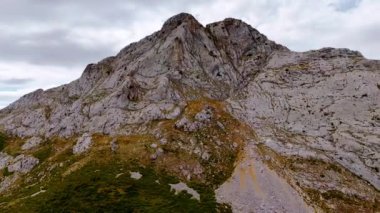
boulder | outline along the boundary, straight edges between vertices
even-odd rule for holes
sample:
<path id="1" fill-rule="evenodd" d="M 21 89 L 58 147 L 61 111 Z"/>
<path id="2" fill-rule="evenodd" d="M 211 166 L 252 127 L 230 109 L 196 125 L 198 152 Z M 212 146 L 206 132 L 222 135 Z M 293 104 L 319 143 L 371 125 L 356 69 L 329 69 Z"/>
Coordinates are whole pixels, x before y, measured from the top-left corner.
<path id="1" fill-rule="evenodd" d="M 38 146 L 43 142 L 42 138 L 35 136 L 37 137 L 33 137 L 29 139 L 22 145 L 21 149 L 24 150 L 28 150 L 34 148 Z"/>
<path id="2" fill-rule="evenodd" d="M 212 110 L 212 108 L 210 106 L 206 106 L 206 107 L 195 115 L 195 119 L 198 121 L 203 123 L 210 122 L 213 115 Z"/>
<path id="3" fill-rule="evenodd" d="M 20 155 L 19 155 L 12 161 L 8 167 L 8 171 L 11 172 L 16 172 L 25 174 L 32 170 L 39 162 L 39 159 L 35 158 L 35 157 L 22 154 Z"/>
<path id="4" fill-rule="evenodd" d="M 16 174 L 14 175 L 8 176 L 3 179 L 0 183 L 0 193 L 4 192 L 10 188 L 13 184 L 14 183 L 18 180 L 19 176 Z"/>
<path id="5" fill-rule="evenodd" d="M 191 195 L 192 195 L 192 199 L 196 199 L 196 200 L 200 201 L 200 194 L 198 192 L 191 188 L 186 185 L 185 183 L 181 182 L 180 183 L 174 184 L 170 184 L 169 183 L 171 190 L 174 190 L 176 195 L 181 192 L 183 191 Z"/>
<path id="6" fill-rule="evenodd" d="M 142 178 L 142 174 L 138 172 L 130 172 L 130 178 L 137 180 L 138 180 Z"/>
<path id="7" fill-rule="evenodd" d="M 8 166 L 8 165 L 13 159 L 14 158 L 6 153 L 2 152 L 0 152 L 0 169 L 2 169 Z"/>
<path id="8" fill-rule="evenodd" d="M 112 152 L 116 152 L 119 148 L 119 145 L 116 139 L 115 139 L 111 141 L 111 150 Z"/>
<path id="9" fill-rule="evenodd" d="M 92 138 L 89 134 L 85 133 L 87 134 L 81 135 L 83 136 L 79 138 L 77 142 L 73 148 L 73 153 L 76 154 L 81 154 L 89 150 L 92 144 Z"/>
<path id="10" fill-rule="evenodd" d="M 212 109 L 210 106 L 206 106 L 206 107 L 195 115 L 193 121 L 185 116 L 178 120 L 175 124 L 175 128 L 185 130 L 183 131 L 189 132 L 193 132 L 197 131 L 202 128 L 208 125 L 211 121 L 213 115 L 212 113 Z"/>

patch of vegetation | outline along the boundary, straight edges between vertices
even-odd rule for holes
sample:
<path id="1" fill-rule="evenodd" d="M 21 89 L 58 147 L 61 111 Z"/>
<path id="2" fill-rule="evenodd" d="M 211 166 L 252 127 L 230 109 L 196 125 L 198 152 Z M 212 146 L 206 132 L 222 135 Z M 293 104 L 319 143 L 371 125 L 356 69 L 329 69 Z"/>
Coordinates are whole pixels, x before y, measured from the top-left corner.
<path id="1" fill-rule="evenodd" d="M 3 151 L 10 155 L 15 156 L 19 155 L 22 152 L 21 147 L 25 140 L 19 138 L 11 137 L 6 137 L 6 141 L 3 148 Z"/>
<path id="2" fill-rule="evenodd" d="M 27 152 L 40 160 L 40 164 L 26 176 L 21 178 L 16 188 L 5 196 L 0 197 L 0 212 L 149 212 L 231 212 L 230 206 L 216 203 L 214 190 L 230 177 L 240 150 L 250 131 L 225 111 L 223 105 L 216 101 L 203 100 L 190 102 L 184 113 L 191 118 L 206 106 L 213 106 L 215 116 L 210 125 L 194 132 L 186 132 L 175 128 L 175 120 L 162 120 L 152 122 L 151 129 L 160 128 L 168 143 L 162 145 L 158 138 L 151 134 L 145 132 L 135 135 L 121 135 L 112 137 L 100 134 L 92 135 L 93 143 L 90 150 L 84 155 L 72 155 L 72 148 L 78 136 L 67 139 L 55 138 L 38 148 Z M 184 182 L 200 194 L 200 201 L 192 199 L 190 195 L 185 192 L 175 195 L 168 184 L 178 183 L 180 181 Z M 188 151 L 190 139 L 196 139 L 196 145 L 210 154 L 209 158 L 205 159 L 200 155 Z M 13 153 L 19 152 L 24 140 L 13 138 L 6 149 Z M 129 171 L 139 171 L 143 176 L 139 181 L 130 178 Z M 116 151 L 111 151 L 110 142 L 116 140 L 119 147 Z M 163 150 L 163 154 L 154 159 L 150 157 L 156 153 L 159 147 Z M 184 169 L 192 174 L 189 181 L 187 175 L 183 173 Z M 152 148 L 152 143 L 157 144 L 158 148 Z M 187 147 L 181 147 L 180 143 Z"/>
<path id="3" fill-rule="evenodd" d="M 183 179 L 187 179 L 186 172 L 184 176 L 178 168 L 180 165 L 187 170 L 197 170 L 200 166 L 203 170 L 202 174 L 192 175 L 191 179 L 197 179 L 210 185 L 215 189 L 228 179 L 231 175 L 234 168 L 234 164 L 245 141 L 256 137 L 252 129 L 235 119 L 225 110 L 222 102 L 213 100 L 203 99 L 197 99 L 199 100 L 189 101 L 187 106 L 184 111 L 182 116 L 186 116 L 189 120 L 194 121 L 195 115 L 207 107 L 211 107 L 213 116 L 209 123 L 195 131 L 186 132 L 175 127 L 176 120 L 169 120 L 160 122 L 159 126 L 168 141 L 163 147 L 167 156 L 173 154 L 173 165 L 170 164 L 168 159 L 165 160 L 165 170 L 175 173 Z"/>
<path id="4" fill-rule="evenodd" d="M 52 146 L 51 148 L 50 144 L 48 144 L 40 148 L 35 152 L 34 151 L 33 156 L 39 159 L 40 161 L 40 163 L 44 161 L 49 157 L 50 157 L 50 156 L 52 152 Z"/>
<path id="5" fill-rule="evenodd" d="M 1 151 L 5 148 L 7 137 L 5 134 L 0 132 L 0 151 Z"/>
<path id="6" fill-rule="evenodd" d="M 13 205 L 4 206 L 0 206 L 0 210 L 14 212 L 228 212 L 229 207 L 225 205 L 217 205 L 213 190 L 204 185 L 197 183 L 189 184 L 200 193 L 201 197 L 200 201 L 191 198 L 192 196 L 184 192 L 175 195 L 170 189 L 169 183 L 179 183 L 178 179 L 167 174 L 156 172 L 153 168 L 137 166 L 134 161 L 127 163 L 114 158 L 113 160 L 107 163 L 103 162 L 92 162 L 72 173 L 63 179 L 59 178 L 54 178 L 47 184 L 42 187 L 46 192 L 21 200 Z M 130 178 L 129 171 L 138 171 L 143 175 L 141 179 L 137 180 Z M 40 185 L 29 190 L 29 194 L 35 194 L 30 191 L 42 189 Z"/>
<path id="7" fill-rule="evenodd" d="M 340 191 L 336 190 L 330 190 L 325 192 L 321 192 L 317 190 L 308 188 L 305 191 L 314 202 L 319 206 L 326 212 L 379 212 L 380 210 L 379 202 L 375 198 L 374 202 L 367 201 L 363 200 L 358 197 L 353 195 L 349 196 Z"/>
<path id="8" fill-rule="evenodd" d="M 50 119 L 52 112 L 52 108 L 50 106 L 46 106 L 44 109 L 45 118 L 48 120 Z"/>
<path id="9" fill-rule="evenodd" d="M 5 167 L 2 171 L 2 175 L 5 177 L 9 176 L 13 174 L 12 172 L 9 172 L 8 167 Z"/>

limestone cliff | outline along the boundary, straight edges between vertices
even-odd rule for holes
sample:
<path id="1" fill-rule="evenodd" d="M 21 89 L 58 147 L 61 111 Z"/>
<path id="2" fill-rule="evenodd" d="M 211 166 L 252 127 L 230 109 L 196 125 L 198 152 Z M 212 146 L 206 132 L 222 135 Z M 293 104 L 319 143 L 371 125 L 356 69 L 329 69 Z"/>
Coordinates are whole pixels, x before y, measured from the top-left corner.
<path id="1" fill-rule="evenodd" d="M 0 111 L 0 129 L 7 138 L 4 150 L 0 154 L 0 169 L 7 168 L 7 172 L 2 172 L 0 191 L 4 193 L 12 189 L 12 184 L 30 177 L 28 184 L 33 184 L 33 167 L 42 170 L 43 177 L 48 177 L 53 169 L 67 161 L 61 156 L 62 150 L 74 149 L 74 155 L 82 156 L 81 160 L 74 157 L 61 176 L 65 177 L 99 156 L 98 151 L 111 145 L 108 155 L 123 150 L 142 165 L 151 165 L 158 171 L 163 170 L 185 182 L 198 181 L 203 184 L 211 184 L 216 196 L 216 201 L 230 206 L 234 212 L 262 212 L 275 211 L 286 212 L 341 211 L 380 212 L 380 61 L 366 59 L 359 52 L 346 49 L 325 48 L 306 52 L 295 52 L 270 40 L 255 29 L 240 20 L 229 18 L 203 27 L 192 15 L 181 13 L 166 21 L 161 30 L 125 47 L 116 55 L 87 66 L 79 79 L 65 85 L 44 91 L 38 90 L 24 96 L 4 109 Z M 34 157 L 47 143 L 52 150 L 43 161 Z M 22 160 L 29 163 L 18 172 L 17 166 Z M 226 173 L 220 179 L 216 177 L 218 173 Z M 146 148 L 140 147 L 136 142 L 146 144 Z M 141 148 L 139 155 L 133 151 Z M 287 202 L 291 195 L 294 199 Z M 225 207 L 218 206 L 219 211 Z"/>

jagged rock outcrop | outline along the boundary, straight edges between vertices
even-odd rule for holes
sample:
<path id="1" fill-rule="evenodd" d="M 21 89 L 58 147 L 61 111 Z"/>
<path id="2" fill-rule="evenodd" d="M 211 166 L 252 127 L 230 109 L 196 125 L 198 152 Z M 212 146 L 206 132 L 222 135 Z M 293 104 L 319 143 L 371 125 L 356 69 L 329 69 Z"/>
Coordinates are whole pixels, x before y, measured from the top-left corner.
<path id="1" fill-rule="evenodd" d="M 32 170 L 39 162 L 39 159 L 36 158 L 32 156 L 29 156 L 21 154 L 14 158 L 8 167 L 7 167 L 9 172 L 17 172 L 25 174 Z"/>
<path id="2" fill-rule="evenodd" d="M 380 92 L 376 86 L 380 77 L 380 63 L 376 61 L 367 61 L 360 53 L 344 49 L 336 49 L 327 48 L 304 53 L 284 52 L 278 52 L 273 55 L 265 68 L 240 94 L 246 97 L 241 99 L 238 95 L 231 98 L 230 102 L 235 115 L 248 122 L 259 132 L 263 139 L 263 143 L 281 153 L 322 159 L 328 161 L 334 161 L 347 168 L 355 174 L 362 177 L 380 190 L 379 166 L 380 162 L 378 154 L 380 149 L 379 141 L 380 126 L 373 118 L 379 114 Z"/>
<path id="3" fill-rule="evenodd" d="M 3 191 L 9 190 L 10 187 L 11 189 L 12 184 L 14 184 L 17 180 L 20 177 L 17 174 L 15 175 L 9 176 L 4 178 L 0 183 L 0 193 L 5 192 Z"/>
<path id="4" fill-rule="evenodd" d="M 142 132 L 159 136 L 156 143 L 149 140 L 150 160 L 157 162 L 167 151 L 160 146 L 171 146 L 172 150 L 183 150 L 212 165 L 222 152 L 217 152 L 218 156 L 210 154 L 214 150 L 238 150 L 243 142 L 229 138 L 229 133 L 242 134 L 247 130 L 227 128 L 229 120 L 223 120 L 213 107 L 198 108 L 193 112 L 185 114 L 185 109 L 191 101 L 206 100 L 211 103 L 217 101 L 222 102 L 229 112 L 241 122 L 247 123 L 254 137 L 244 142 L 250 146 L 249 154 L 238 160 L 242 169 L 235 168 L 232 178 L 217 190 L 218 200 L 230 203 L 234 212 L 247 212 L 251 208 L 263 212 L 275 210 L 295 211 L 296 206 L 301 206 L 306 212 L 311 209 L 335 211 L 355 209 L 362 212 L 370 211 L 369 206 L 378 206 L 380 183 L 380 61 L 366 59 L 359 52 L 346 49 L 326 48 L 304 52 L 295 52 L 270 40 L 249 25 L 240 20 L 229 18 L 222 21 L 203 26 L 191 15 L 183 13 L 171 18 L 164 23 L 162 29 L 143 39 L 124 48 L 116 55 L 87 66 L 79 79 L 65 85 L 44 91 L 38 90 L 24 96 L 4 109 L 0 111 L 0 128 L 10 135 L 20 138 L 33 138 L 23 145 L 23 151 L 39 145 L 41 141 L 34 137 L 51 138 L 75 138 L 77 142 L 72 149 L 76 155 L 88 151 L 94 142 L 91 136 L 95 133 L 112 137 L 138 134 Z M 243 199 L 237 187 L 242 183 L 272 185 L 281 187 L 278 192 L 272 187 L 260 187 L 261 193 L 272 197 L 269 202 L 272 206 L 262 205 L 264 201 L 257 191 L 244 191 L 253 199 Z M 12 158 L 0 152 L 0 168 L 7 166 L 13 171 L 27 172 L 39 162 L 34 159 L 17 156 L 13 161 L 24 162 L 31 166 L 21 168 L 21 163 L 8 166 Z M 178 165 L 178 171 L 188 180 L 202 177 L 206 172 L 197 161 L 190 165 Z M 168 138 L 152 127 L 160 121 L 173 121 L 169 126 L 190 136 L 174 136 L 167 132 Z M 213 135 L 195 134 L 199 131 L 207 132 L 208 127 L 219 129 L 231 143 L 222 142 Z M 114 139 L 106 145 L 115 153 L 121 151 L 122 143 Z M 295 196 L 294 202 L 276 202 L 287 194 Z M 260 166 L 260 171 L 251 167 L 250 161 Z M 211 139 L 214 144 L 206 146 L 202 141 Z M 365 202 L 360 208 L 353 204 Z M 240 180 L 251 176 L 252 181 Z M 259 171 L 260 175 L 247 174 Z M 167 128 L 159 123 L 159 128 Z"/>
<path id="5" fill-rule="evenodd" d="M 76 154 L 81 154 L 87 151 L 91 148 L 92 142 L 93 142 L 92 139 L 91 135 L 87 134 L 84 134 L 83 136 L 78 139 L 77 143 L 74 145 L 73 149 L 73 153 Z"/>
<path id="6" fill-rule="evenodd" d="M 205 126 L 211 121 L 212 115 L 212 108 L 208 106 L 206 108 L 199 112 L 193 117 L 195 118 L 190 119 L 186 117 L 182 117 L 181 119 L 176 122 L 175 127 L 179 129 L 183 129 L 183 130 L 188 132 L 192 132 L 196 131 Z"/>
<path id="7" fill-rule="evenodd" d="M 31 138 L 24 143 L 21 148 L 23 150 L 28 150 L 36 147 L 40 145 L 43 141 L 44 140 L 39 137 L 33 137 Z"/>
<path id="8" fill-rule="evenodd" d="M 13 157 L 12 156 L 7 154 L 8 153 L 0 152 L 0 169 L 2 169 L 8 166 L 8 164 L 12 161 Z"/>
<path id="9" fill-rule="evenodd" d="M 45 91 L 39 90 L 25 96 L 1 111 L 0 122 L 8 133 L 22 137 L 34 136 L 38 134 L 48 137 L 56 135 L 67 137 L 84 132 L 101 132 L 107 134 L 115 134 L 121 131 L 123 126 L 127 124 L 142 124 L 155 119 L 172 119 L 180 113 L 183 101 L 205 96 L 212 98 L 222 99 L 226 98 L 236 90 L 246 83 L 248 79 L 257 74 L 271 53 L 276 50 L 288 51 L 286 48 L 271 41 L 250 26 L 238 20 L 230 19 L 203 27 L 191 15 L 181 14 L 167 21 L 161 30 L 137 43 L 131 44 L 122 50 L 114 57 L 109 57 L 96 64 L 88 64 L 81 78 L 69 84 Z"/>

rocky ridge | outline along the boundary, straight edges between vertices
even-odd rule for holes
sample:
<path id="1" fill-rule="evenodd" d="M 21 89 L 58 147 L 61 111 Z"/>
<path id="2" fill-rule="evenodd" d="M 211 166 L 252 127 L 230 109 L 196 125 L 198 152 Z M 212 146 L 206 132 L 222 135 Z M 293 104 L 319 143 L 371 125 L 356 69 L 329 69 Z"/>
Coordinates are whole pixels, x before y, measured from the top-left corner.
<path id="1" fill-rule="evenodd" d="M 15 173 L 11 176 L 3 177 L 1 187 L 28 172 L 39 163 L 38 159 L 28 155 L 40 146 L 47 146 L 45 141 L 64 140 L 76 142 L 70 148 L 74 154 L 92 156 L 92 150 L 101 149 L 101 141 L 107 141 L 108 150 L 117 153 L 123 151 L 123 141 L 133 141 L 120 137 L 141 134 L 150 134 L 152 139 L 138 138 L 132 139 L 149 143 L 146 154 L 149 159 L 167 166 L 169 170 L 183 181 L 198 180 L 202 182 L 220 172 L 231 173 L 231 178 L 224 182 L 214 182 L 218 202 L 229 203 L 234 212 L 246 212 L 250 209 L 260 212 L 275 210 L 291 211 L 301 205 L 304 211 L 338 211 L 355 209 L 362 212 L 379 211 L 380 163 L 380 61 L 365 59 L 359 52 L 346 49 L 325 48 L 306 52 L 294 52 L 272 41 L 252 27 L 240 20 L 229 18 L 222 21 L 203 26 L 191 15 L 182 13 L 167 20 L 161 30 L 121 50 L 117 55 L 87 66 L 79 79 L 65 85 L 45 91 L 39 90 L 24 96 L 4 109 L 0 111 L 0 129 L 26 152 L 13 157 L 9 147 L 0 152 L 0 167 Z M 168 163 L 176 160 L 169 155 L 175 150 L 197 157 L 190 163 L 171 168 Z M 295 196 L 295 202 L 285 202 L 287 192 Z M 70 167 L 68 174 L 80 167 L 84 161 L 78 161 L 78 165 Z M 253 186 L 246 191 L 238 188 L 246 183 Z M 232 156 L 232 171 L 227 160 L 223 155 Z M 256 197 L 251 201 L 246 200 L 244 196 Z M 272 183 L 268 183 L 264 176 L 270 176 Z M 276 186 L 281 188 L 285 193 L 278 193 Z M 177 163 L 186 161 L 178 156 Z M 258 166 L 251 170 L 250 165 Z"/>

